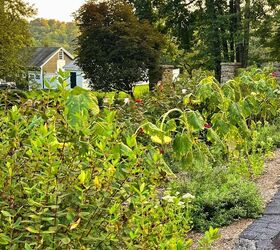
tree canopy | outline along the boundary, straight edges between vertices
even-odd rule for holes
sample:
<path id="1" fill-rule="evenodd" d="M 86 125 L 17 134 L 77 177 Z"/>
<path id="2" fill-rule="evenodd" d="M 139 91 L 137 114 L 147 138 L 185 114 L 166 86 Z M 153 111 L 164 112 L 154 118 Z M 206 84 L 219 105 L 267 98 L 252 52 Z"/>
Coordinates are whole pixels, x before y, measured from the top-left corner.
<path id="1" fill-rule="evenodd" d="M 135 12 L 141 19 L 145 19 L 150 22 L 162 32 L 171 34 L 175 39 L 180 49 L 185 52 L 180 52 L 181 64 L 188 68 L 203 67 L 211 70 L 215 70 L 217 78 L 220 78 L 220 62 L 239 62 L 245 67 L 250 64 L 279 59 L 279 32 L 280 0 L 274 0 L 199 0 L 128 0 L 135 6 Z"/>
<path id="2" fill-rule="evenodd" d="M 79 65 L 83 70 L 87 78 L 91 79 L 91 84 L 92 88 L 106 91 L 117 90 L 121 90 L 132 93 L 133 83 L 147 79 L 147 71 L 149 71 L 149 78 L 151 82 L 156 81 L 159 71 L 159 67 L 160 51 L 164 43 L 164 37 L 150 25 L 148 21 L 141 21 L 134 15 L 132 6 L 122 1 L 113 1 L 98 3 L 93 1 L 89 1 L 81 7 L 76 14 L 76 18 L 80 31 L 80 35 L 78 38 L 77 60 Z"/>
<path id="3" fill-rule="evenodd" d="M 73 54 L 75 46 L 75 41 L 78 35 L 78 28 L 74 22 L 61 22 L 57 20 L 49 19 L 38 18 L 30 21 L 30 30 L 32 34 L 34 46 L 39 47 L 63 47 L 67 50 Z"/>
<path id="4" fill-rule="evenodd" d="M 27 4 L 22 0 L 0 0 L 0 78 L 7 79 L 15 79 L 18 75 L 22 68 L 24 62 L 20 52 L 23 48 L 29 46 L 31 43 L 31 36 L 29 30 L 28 18 L 34 14 L 34 10 L 33 7 Z"/>

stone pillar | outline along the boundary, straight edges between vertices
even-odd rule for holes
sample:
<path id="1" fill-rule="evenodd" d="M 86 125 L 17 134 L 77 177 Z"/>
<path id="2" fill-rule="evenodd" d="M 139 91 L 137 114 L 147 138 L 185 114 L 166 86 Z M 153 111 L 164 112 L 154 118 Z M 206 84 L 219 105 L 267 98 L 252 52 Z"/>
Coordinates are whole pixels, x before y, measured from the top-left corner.
<path id="1" fill-rule="evenodd" d="M 280 84 L 280 63 L 276 63 L 274 66 L 274 72 L 272 73 L 275 73 L 277 82 Z"/>
<path id="2" fill-rule="evenodd" d="M 165 84 L 172 84 L 173 82 L 173 74 L 174 66 L 172 65 L 161 65 L 162 73 L 162 83 Z"/>
<path id="3" fill-rule="evenodd" d="M 241 69 L 241 63 L 233 62 L 235 63 L 230 62 L 232 63 L 221 63 L 221 82 L 222 84 L 228 81 L 229 80 L 233 79 L 237 74 L 237 71 L 240 67 Z"/>

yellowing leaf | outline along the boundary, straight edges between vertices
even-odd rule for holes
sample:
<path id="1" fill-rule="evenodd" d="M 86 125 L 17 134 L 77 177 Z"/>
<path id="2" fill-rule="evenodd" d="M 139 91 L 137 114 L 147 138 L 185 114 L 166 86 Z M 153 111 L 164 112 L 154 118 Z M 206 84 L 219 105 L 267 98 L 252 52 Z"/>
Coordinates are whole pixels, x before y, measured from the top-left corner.
<path id="1" fill-rule="evenodd" d="M 78 178 L 80 181 L 80 183 L 84 185 L 86 177 L 86 175 L 85 171 L 82 170 L 81 173 Z"/>
<path id="2" fill-rule="evenodd" d="M 70 225 L 70 230 L 75 230 L 73 229 L 77 228 L 81 221 L 81 218 L 78 219 L 78 220 Z"/>
<path id="3" fill-rule="evenodd" d="M 172 138 L 168 136 L 164 136 L 161 138 L 158 136 L 151 136 L 151 140 L 155 143 L 163 144 L 167 144 L 171 143 L 172 139 Z"/>
<path id="4" fill-rule="evenodd" d="M 97 189 L 100 189 L 101 188 L 101 184 L 99 179 L 97 175 L 94 179 L 94 184 Z"/>
<path id="5" fill-rule="evenodd" d="M 35 233 L 36 234 L 40 232 L 34 228 L 31 227 L 27 227 L 26 230 L 32 233 Z"/>
<path id="6" fill-rule="evenodd" d="M 185 106 L 186 105 L 190 103 L 190 99 L 192 95 L 191 93 L 187 95 L 183 98 L 183 102 Z"/>

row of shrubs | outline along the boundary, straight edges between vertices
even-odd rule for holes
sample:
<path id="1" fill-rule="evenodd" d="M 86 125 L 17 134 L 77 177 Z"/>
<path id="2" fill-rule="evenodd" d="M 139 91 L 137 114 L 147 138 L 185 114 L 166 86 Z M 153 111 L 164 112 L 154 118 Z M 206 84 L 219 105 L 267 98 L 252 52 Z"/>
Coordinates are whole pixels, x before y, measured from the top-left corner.
<path id="1" fill-rule="evenodd" d="M 143 128 L 146 135 L 139 136 L 139 140 L 143 143 L 150 143 L 153 132 L 159 136 L 170 136 L 173 140 L 167 143 L 163 140 L 154 144 L 163 155 L 165 161 L 172 171 L 176 174 L 176 178 L 168 183 L 173 190 L 192 194 L 196 197 L 193 203 L 192 217 L 193 227 L 200 230 L 205 230 L 211 226 L 219 227 L 228 224 L 237 219 L 250 217 L 255 218 L 259 216 L 263 209 L 263 204 L 254 181 L 263 171 L 265 158 L 271 156 L 274 149 L 279 145 L 280 139 L 279 100 L 280 94 L 279 87 L 274 76 L 267 70 L 254 69 L 243 71 L 234 79 L 221 86 L 210 74 L 204 74 L 200 72 L 193 79 L 183 78 L 173 86 L 165 86 L 163 90 L 143 97 L 141 104 L 132 102 L 124 108 L 122 104 L 118 108 L 124 111 L 120 113 L 119 120 L 135 130 L 138 124 L 151 122 L 154 127 L 150 125 Z M 176 107 L 167 117 L 163 115 Z"/>
<path id="2" fill-rule="evenodd" d="M 262 173 L 264 160 L 278 141 L 279 89 L 274 78 L 259 70 L 241 73 L 238 78 L 222 86 L 209 76 L 194 84 L 188 79 L 182 79 L 175 88 L 166 86 L 162 91 L 156 91 L 136 100 L 121 100 L 107 99 L 101 111 L 95 93 L 80 89 L 66 90 L 64 82 L 57 91 L 0 93 L 0 110 L 0 147 L 0 212 L 0 244 L 6 249 L 188 249 L 192 243 L 186 235 L 192 228 L 207 230 L 205 236 L 198 244 L 198 249 L 207 249 L 218 236 L 218 230 L 211 228 L 223 225 L 242 217 L 256 217 L 262 212 L 262 202 L 258 194 L 253 180 Z"/>

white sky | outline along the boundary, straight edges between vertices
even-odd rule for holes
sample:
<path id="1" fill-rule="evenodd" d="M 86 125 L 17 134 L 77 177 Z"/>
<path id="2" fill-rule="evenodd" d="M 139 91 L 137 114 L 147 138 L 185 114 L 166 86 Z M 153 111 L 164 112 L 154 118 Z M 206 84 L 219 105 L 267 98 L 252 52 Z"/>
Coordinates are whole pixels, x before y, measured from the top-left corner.
<path id="1" fill-rule="evenodd" d="M 25 2 L 27 2 L 31 4 L 34 4 L 35 8 L 39 11 L 36 12 L 38 13 L 36 17 L 40 17 L 48 19 L 56 19 L 62 21 L 71 21 L 73 20 L 72 13 L 77 10 L 78 10 L 80 6 L 84 3 L 85 3 L 85 0 L 25 0 Z"/>

